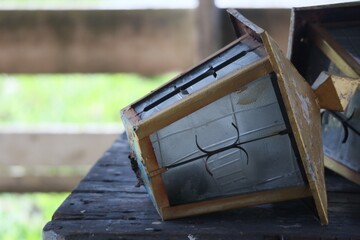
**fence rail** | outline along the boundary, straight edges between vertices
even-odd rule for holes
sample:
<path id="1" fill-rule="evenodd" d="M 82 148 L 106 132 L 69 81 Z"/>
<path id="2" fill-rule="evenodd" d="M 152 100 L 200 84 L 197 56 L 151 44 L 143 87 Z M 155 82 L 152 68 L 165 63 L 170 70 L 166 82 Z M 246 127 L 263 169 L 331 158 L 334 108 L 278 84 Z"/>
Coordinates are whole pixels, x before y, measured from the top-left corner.
<path id="1" fill-rule="evenodd" d="M 106 133 L 80 133 L 76 131 L 64 133 L 51 133 L 51 128 L 48 133 L 37 132 L 29 133 L 22 133 L 0 132 L 0 191 L 13 192 L 22 192 L 37 191 L 41 192 L 54 191 L 71 191 L 76 185 L 79 180 L 85 175 L 87 171 L 102 155 L 113 142 L 120 132 Z"/>

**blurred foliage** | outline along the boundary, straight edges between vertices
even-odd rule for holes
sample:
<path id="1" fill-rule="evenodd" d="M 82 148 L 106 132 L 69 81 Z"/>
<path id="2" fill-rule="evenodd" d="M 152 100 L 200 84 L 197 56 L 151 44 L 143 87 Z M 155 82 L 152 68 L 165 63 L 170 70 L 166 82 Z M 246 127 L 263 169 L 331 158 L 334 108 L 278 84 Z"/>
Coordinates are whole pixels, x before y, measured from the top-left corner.
<path id="1" fill-rule="evenodd" d="M 32 124 L 47 123 L 120 123 L 120 119 L 119 110 L 141 97 L 173 77 L 174 73 L 165 74 L 151 77 L 147 77 L 135 74 L 122 74 L 52 74 L 24 75 L 0 75 L 0 124 L 9 123 L 13 124 L 20 123 Z"/>
<path id="2" fill-rule="evenodd" d="M 134 74 L 124 74 L 51 74 L 23 75 L 0 75 L 0 124 L 25 124 L 54 123 L 120 123 L 119 110 L 134 101 L 146 94 L 171 78 L 175 74 L 166 74 L 158 76 L 146 77 Z M 66 197 L 68 193 L 44 193 L 18 194 L 2 193 L 0 197 L 0 240 L 41 239 L 42 228 L 50 220 L 53 213 Z"/>
<path id="3" fill-rule="evenodd" d="M 42 229 L 46 223 L 50 220 L 53 213 L 65 199 L 68 193 L 36 193 L 18 194 L 2 193 L 0 196 L 0 240 L 37 240 L 42 238 Z"/>

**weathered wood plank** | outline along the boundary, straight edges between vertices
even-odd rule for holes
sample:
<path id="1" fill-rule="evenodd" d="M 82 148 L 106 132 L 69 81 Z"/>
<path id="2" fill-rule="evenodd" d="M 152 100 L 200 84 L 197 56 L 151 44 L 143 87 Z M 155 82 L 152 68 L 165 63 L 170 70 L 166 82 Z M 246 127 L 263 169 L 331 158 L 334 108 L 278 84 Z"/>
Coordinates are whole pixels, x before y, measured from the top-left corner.
<path id="1" fill-rule="evenodd" d="M 293 134 L 306 175 L 315 203 L 318 215 L 321 219 L 322 224 L 328 224 L 327 209 L 327 196 L 325 187 L 323 155 L 321 136 L 321 121 L 319 112 L 320 110 L 316 102 L 315 94 L 309 85 L 305 81 L 292 64 L 285 57 L 273 39 L 265 33 L 263 36 L 264 44 L 267 48 L 273 50 L 269 53 L 271 62 L 274 64 L 275 70 L 278 76 L 278 81 L 279 90 L 282 96 L 282 100 L 287 113 Z"/>
<path id="2" fill-rule="evenodd" d="M 336 237 L 351 238 L 356 238 L 360 237 L 360 231 L 358 228 L 359 217 L 349 212 L 338 216 L 334 216 L 333 211 L 329 212 L 331 221 L 329 226 L 325 228 L 320 225 L 314 218 L 309 218 L 312 213 L 302 202 L 297 200 L 292 202 L 263 205 L 255 207 L 235 210 L 214 214 L 208 214 L 203 216 L 181 219 L 173 221 L 160 222 L 159 218 L 149 201 L 142 207 L 136 204 L 129 208 L 118 207 L 118 214 L 114 219 L 115 213 L 104 217 L 101 212 L 83 212 L 83 215 L 92 218 L 87 220 L 85 218 L 74 220 L 69 219 L 64 221 L 58 219 L 48 224 L 45 228 L 45 232 L 52 231 L 66 239 L 73 239 L 74 237 L 87 236 L 91 233 L 98 237 L 100 236 L 129 238 L 134 239 L 151 239 L 156 236 L 159 239 L 166 239 L 170 236 L 174 239 L 183 239 L 190 234 L 201 239 L 248 239 L 248 237 L 255 237 L 260 239 L 267 236 L 282 237 L 288 239 L 292 238 L 296 239 L 300 238 L 304 239 L 325 238 L 335 239 Z M 116 209 L 116 204 L 113 202 L 112 210 Z M 351 218 L 349 221 L 349 214 Z"/>
<path id="3" fill-rule="evenodd" d="M 150 201 L 144 189 L 132 187 L 137 181 L 131 170 L 127 160 L 126 146 L 126 140 L 123 134 L 94 166 L 86 177 L 63 203 L 53 215 L 53 220 L 44 227 L 43 238 L 48 239 L 188 239 L 326 239 L 360 239 L 360 187 L 353 183 L 329 171 L 326 179 L 328 188 L 329 218 L 330 222 L 328 226 L 324 227 L 313 217 L 312 209 L 302 200 L 296 200 L 271 204 L 267 204 L 221 212 L 163 222 Z"/>
<path id="4" fill-rule="evenodd" d="M 159 218 L 156 212 L 147 196 L 146 192 L 140 190 L 136 192 L 127 188 L 127 191 L 107 192 L 97 193 L 81 192 L 83 193 L 76 192 L 71 195 L 59 208 L 54 215 L 54 219 L 60 219 L 64 220 L 71 219 L 124 219 L 128 210 L 133 209 L 129 212 L 134 213 L 139 219 L 143 217 L 154 219 Z M 329 207 L 330 216 L 332 218 L 332 224 L 339 223 L 337 219 L 348 219 L 360 221 L 360 209 L 357 207 L 360 203 L 360 198 L 358 194 L 335 193 L 330 195 L 329 203 L 331 203 Z M 301 218 L 305 221 L 308 219 L 313 219 L 311 216 L 311 210 L 307 208 L 303 201 L 298 200 L 296 201 L 289 201 L 280 203 L 260 205 L 255 207 L 249 208 L 245 211 L 253 211 L 255 209 L 262 208 L 269 218 L 277 219 L 278 215 L 273 208 L 282 209 L 278 214 L 284 214 L 292 207 L 293 209 L 285 215 L 289 218 L 293 215 L 296 219 Z M 335 216 L 340 213 L 342 216 Z M 234 219 L 238 218 L 234 216 Z"/>
<path id="5" fill-rule="evenodd" d="M 196 49 L 197 42 L 196 29 L 196 19 L 193 9 L 161 9 L 157 10 L 43 10 L 29 11 L 25 10 L 9 11 L 0 10 L 0 46 L 2 50 L 0 62 L 0 71 L 17 73 L 56 72 L 138 72 L 146 74 L 157 74 L 168 71 L 184 70 L 192 65 L 197 58 Z"/>

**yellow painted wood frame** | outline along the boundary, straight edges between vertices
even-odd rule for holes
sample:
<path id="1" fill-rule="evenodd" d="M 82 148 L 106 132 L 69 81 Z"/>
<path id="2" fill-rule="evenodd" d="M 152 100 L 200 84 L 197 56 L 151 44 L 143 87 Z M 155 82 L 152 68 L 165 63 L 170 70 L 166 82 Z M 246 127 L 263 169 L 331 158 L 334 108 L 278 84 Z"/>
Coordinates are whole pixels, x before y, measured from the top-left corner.
<path id="1" fill-rule="evenodd" d="M 311 197 L 311 193 L 308 186 L 303 186 L 299 187 L 292 187 L 279 189 L 275 189 L 240 195 L 229 197 L 225 197 L 218 199 L 209 200 L 174 206 L 162 209 L 163 215 L 163 219 L 166 220 L 177 218 L 214 212 L 228 210 L 235 208 L 245 207 L 268 203 L 297 199 Z"/>
<path id="2" fill-rule="evenodd" d="M 131 107 L 123 112 L 130 119 L 134 125 L 134 130 L 137 146 L 141 152 L 142 158 L 150 179 L 150 188 L 160 214 L 164 220 L 181 216 L 176 213 L 171 213 L 173 209 L 177 210 L 183 206 L 190 211 L 197 211 L 186 204 L 178 206 L 175 208 L 171 207 L 168 198 L 161 174 L 163 169 L 159 167 L 149 136 L 151 134 L 201 108 L 220 98 L 240 89 L 248 83 L 268 74 L 273 71 L 268 58 L 264 58 L 226 77 L 220 81 L 216 82 L 197 92 L 169 108 L 164 109 L 148 119 L 141 121 Z M 197 204 L 206 206 L 211 203 L 208 201 L 202 201 Z M 279 197 L 278 201 L 290 199 L 286 195 Z M 228 202 L 234 204 L 237 198 L 228 198 Z M 217 209 L 221 210 L 223 208 L 219 205 Z M 204 212 L 200 213 L 205 213 L 206 209 L 202 208 Z M 257 204 L 255 200 L 252 204 Z M 252 201 L 248 200 L 249 204 Z M 269 199 L 265 201 L 270 202 Z M 293 195 L 297 196 L 298 194 Z"/>
<path id="3" fill-rule="evenodd" d="M 269 190 L 218 199 L 201 201 L 194 203 L 175 206 L 170 206 L 168 198 L 162 178 L 161 174 L 163 169 L 159 168 L 152 145 L 148 136 L 152 133 L 191 113 L 208 104 L 241 88 L 252 81 L 271 73 L 273 70 L 268 58 L 265 58 L 257 62 L 203 89 L 189 97 L 178 104 L 164 110 L 154 116 L 149 126 L 148 123 L 149 119 L 143 122 L 139 121 L 136 127 L 137 142 L 149 175 L 151 184 L 151 190 L 159 210 L 160 214 L 164 220 L 211 212 L 226 210 L 236 207 L 243 207 L 266 203 L 282 201 L 294 199 L 310 197 L 311 193 L 308 185 L 303 186 Z M 129 110 L 133 114 L 133 110 Z"/>
<path id="4" fill-rule="evenodd" d="M 322 224 L 328 224 L 327 211 L 327 203 L 323 167 L 323 155 L 320 130 L 320 114 L 315 95 L 310 87 L 286 58 L 271 38 L 264 31 L 248 34 L 241 39 L 245 39 L 249 36 L 257 35 L 256 42 L 264 45 L 255 51 L 266 51 L 269 57 L 265 57 L 227 76 L 219 81 L 213 83 L 173 105 L 158 112 L 144 120 L 138 118 L 131 107 L 123 111 L 131 123 L 133 132 L 135 136 L 152 186 L 151 186 L 159 212 L 163 219 L 169 219 L 204 213 L 224 210 L 236 207 L 241 207 L 300 198 L 313 197 L 318 214 Z M 153 133 L 224 96 L 240 89 L 247 84 L 275 71 L 277 78 L 277 83 L 290 125 L 294 140 L 301 159 L 298 167 L 306 172 L 305 186 L 269 190 L 216 199 L 208 200 L 174 206 L 170 206 L 161 174 L 163 170 L 159 168 L 149 136 Z M 307 112 L 303 111 L 302 101 L 308 101 L 305 106 L 309 108 Z"/>
<path id="5" fill-rule="evenodd" d="M 354 78 L 360 78 L 360 65 L 326 30 L 323 25 L 317 24 L 310 24 L 310 35 L 312 40 L 315 44 L 336 66 L 345 74 L 349 77 Z M 353 182 L 360 184 L 360 173 L 353 170 L 327 156 L 325 156 L 324 162 L 326 167 L 330 169 Z M 345 23 L 338 23 L 336 24 L 328 24 L 325 26 L 336 27 L 340 27 L 345 25 Z M 353 26 L 354 25 L 359 26 L 360 22 L 349 22 L 346 26 Z"/>
<path id="6" fill-rule="evenodd" d="M 316 97 L 310 86 L 302 77 L 295 68 L 285 56 L 272 38 L 264 31 L 261 35 L 265 48 L 268 52 L 271 62 L 278 77 L 278 83 L 292 130 L 309 185 L 314 200 L 318 215 L 322 224 L 328 224 L 327 203 L 327 198 L 324 175 L 324 161 L 321 137 L 321 130 L 320 109 L 316 101 Z"/>
<path id="7" fill-rule="evenodd" d="M 239 90 L 239 89 L 252 81 L 273 71 L 270 62 L 265 56 L 263 59 L 247 66 L 227 76 L 223 79 L 210 84 L 204 88 L 173 105 L 158 112 L 144 121 L 140 120 L 136 128 L 136 134 L 140 140 L 141 139 L 182 118 L 193 112 L 230 93 Z"/>
<path id="8" fill-rule="evenodd" d="M 327 156 L 325 156 L 324 160 L 325 159 L 324 163 L 327 168 L 352 181 L 360 185 L 360 173 L 351 169 L 344 165 Z"/>
<path id="9" fill-rule="evenodd" d="M 227 10 L 231 16 L 235 30 L 239 38 L 244 33 L 258 36 L 263 43 L 268 54 L 272 66 L 277 75 L 277 80 L 282 100 L 286 110 L 293 136 L 297 146 L 301 160 L 300 164 L 304 169 L 315 204 L 318 215 L 322 224 L 328 224 L 327 203 L 327 199 L 324 175 L 324 161 L 321 137 L 321 132 L 320 109 L 317 103 L 315 94 L 309 85 L 285 56 L 272 38 L 268 34 L 268 33 L 257 26 L 240 14 L 235 10 Z"/>
<path id="10" fill-rule="evenodd" d="M 319 24 L 310 24 L 309 28 L 310 32 L 309 36 L 314 43 L 340 70 L 350 77 L 356 78 L 360 77 L 360 66 L 357 62 L 338 42 L 328 33 L 324 27 Z"/>

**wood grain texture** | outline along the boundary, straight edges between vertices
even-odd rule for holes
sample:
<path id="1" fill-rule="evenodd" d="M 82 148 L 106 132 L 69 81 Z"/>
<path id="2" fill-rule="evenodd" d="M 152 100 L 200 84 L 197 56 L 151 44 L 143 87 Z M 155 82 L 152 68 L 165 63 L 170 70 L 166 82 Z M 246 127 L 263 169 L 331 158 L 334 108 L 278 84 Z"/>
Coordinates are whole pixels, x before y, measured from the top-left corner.
<path id="1" fill-rule="evenodd" d="M 188 239 L 192 237 L 198 239 L 321 239 L 360 239 L 360 186 L 340 177 L 332 172 L 328 171 L 326 179 L 329 199 L 329 216 L 330 222 L 328 226 L 322 227 L 313 215 L 312 209 L 307 206 L 304 201 L 298 200 L 256 206 L 163 222 L 148 197 L 144 188 L 137 188 L 133 187 L 137 182 L 127 158 L 129 150 L 125 136 L 123 134 L 95 165 L 88 174 L 54 213 L 53 218 L 43 229 L 43 239 L 62 239 L 67 240 L 80 239 Z"/>
<path id="2" fill-rule="evenodd" d="M 339 98 L 339 96 L 334 84 L 333 80 L 329 74 L 325 72 L 321 72 L 317 79 L 315 81 L 311 86 L 317 98 L 318 103 L 320 108 L 335 111 L 343 112 L 346 107 L 343 107 L 343 106 Z"/>
<path id="3" fill-rule="evenodd" d="M 263 42 L 269 54 L 271 62 L 278 77 L 278 82 L 281 93 L 289 119 L 290 123 L 306 174 L 308 182 L 314 198 L 317 211 L 323 225 L 328 223 L 327 210 L 327 198 L 326 194 L 324 174 L 323 151 L 321 137 L 321 131 L 320 110 L 316 100 L 316 96 L 308 83 L 301 76 L 290 62 L 284 55 L 275 42 L 265 31 L 262 35 Z"/>
<path id="4" fill-rule="evenodd" d="M 331 75 L 331 78 L 333 82 L 340 100 L 343 109 L 346 109 L 352 97 L 354 96 L 355 92 L 360 90 L 360 78 L 354 79 L 350 78 Z"/>
<path id="5" fill-rule="evenodd" d="M 355 93 L 357 89 L 360 89 L 360 78 L 356 78 L 344 77 L 333 75 L 327 72 L 323 71 L 315 81 L 312 86 L 317 97 L 320 107 L 329 110 L 337 111 L 342 112 L 346 109 L 351 99 Z"/>

